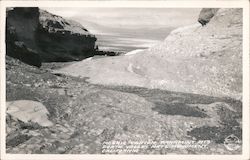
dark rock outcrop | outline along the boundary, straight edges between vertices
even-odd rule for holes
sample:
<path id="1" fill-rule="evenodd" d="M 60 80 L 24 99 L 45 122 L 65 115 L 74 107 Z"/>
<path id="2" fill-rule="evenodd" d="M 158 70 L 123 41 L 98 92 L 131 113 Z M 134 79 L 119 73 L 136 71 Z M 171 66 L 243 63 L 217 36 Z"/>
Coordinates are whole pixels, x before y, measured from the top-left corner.
<path id="1" fill-rule="evenodd" d="M 38 23 L 39 14 L 38 9 L 39 8 L 32 8 L 28 9 L 24 8 L 25 9 L 16 8 L 15 11 L 11 10 L 8 11 L 6 30 L 6 45 L 7 55 L 19 59 L 27 64 L 39 67 L 41 66 L 41 59 L 39 55 L 37 54 L 34 42 L 34 36 L 32 33 L 32 31 Z M 22 20 L 18 20 L 19 16 L 24 18 Z M 25 26 L 26 22 L 28 24 L 30 24 Z"/>
<path id="2" fill-rule="evenodd" d="M 198 22 L 202 24 L 202 26 L 206 25 L 210 20 L 212 17 L 213 19 L 213 17 L 219 9 L 220 8 L 203 8 L 200 13 L 199 15 Z"/>
<path id="3" fill-rule="evenodd" d="M 80 60 L 89 57 L 93 56 L 95 53 L 95 45 L 96 37 L 88 32 L 89 31 L 78 23 L 73 21 L 63 19 L 62 17 L 54 15 L 41 9 L 32 7 L 26 8 L 19 8 L 8 9 L 7 14 L 6 37 L 7 55 L 12 57 L 17 58 L 31 65 L 40 66 L 41 62 L 66 61 Z M 21 42 L 21 47 L 15 44 Z"/>
<path id="4" fill-rule="evenodd" d="M 7 39 L 7 54 L 12 57 L 16 58 L 30 65 L 32 65 L 37 67 L 41 67 L 41 59 L 39 55 L 35 51 L 28 48 L 26 46 L 23 42 L 19 41 L 8 41 Z"/>

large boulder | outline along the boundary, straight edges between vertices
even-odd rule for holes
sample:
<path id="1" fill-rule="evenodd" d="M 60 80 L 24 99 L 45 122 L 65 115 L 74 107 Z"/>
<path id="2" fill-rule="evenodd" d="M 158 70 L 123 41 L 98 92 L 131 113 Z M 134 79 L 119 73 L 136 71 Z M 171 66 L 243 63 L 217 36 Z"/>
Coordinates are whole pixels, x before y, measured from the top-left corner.
<path id="1" fill-rule="evenodd" d="M 216 13 L 219 9 L 220 8 L 203 8 L 200 13 L 199 15 L 198 22 L 202 24 L 202 26 L 206 25 L 211 19 L 212 18 L 213 18 Z"/>
<path id="2" fill-rule="evenodd" d="M 68 61 L 79 60 L 95 55 L 95 45 L 96 37 L 88 32 L 89 31 L 78 23 L 73 21 L 67 20 L 59 16 L 54 15 L 38 8 L 28 7 L 30 8 L 22 8 L 18 7 L 16 8 L 8 9 L 7 14 L 6 37 L 7 55 L 17 58 L 29 64 L 32 64 L 26 60 L 26 54 L 30 57 L 36 57 L 30 59 L 39 59 L 38 54 L 41 62 L 64 61 Z M 29 49 L 24 55 L 23 47 L 21 47 L 21 51 L 15 44 L 17 42 L 22 42 L 24 47 Z M 34 64 L 32 65 L 39 66 L 38 64 Z"/>
<path id="3" fill-rule="evenodd" d="M 12 101 L 6 102 L 7 114 L 8 114 L 15 119 L 16 119 L 25 123 L 29 123 L 29 122 L 38 124 L 39 125 L 45 127 L 51 126 L 54 124 L 48 119 L 48 115 L 49 113 L 46 108 L 42 103 L 34 101 L 28 100 L 18 100 L 16 101 Z"/>

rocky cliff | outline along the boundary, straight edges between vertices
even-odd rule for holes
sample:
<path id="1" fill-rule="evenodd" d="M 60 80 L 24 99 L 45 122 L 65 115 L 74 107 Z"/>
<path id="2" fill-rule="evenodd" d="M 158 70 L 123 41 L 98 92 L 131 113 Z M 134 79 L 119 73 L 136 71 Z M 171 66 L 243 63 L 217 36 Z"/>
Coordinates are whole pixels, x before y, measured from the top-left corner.
<path id="1" fill-rule="evenodd" d="M 17 58 L 31 65 L 40 66 L 41 62 L 64 61 L 80 60 L 94 55 L 96 37 L 88 32 L 89 31 L 78 23 L 73 21 L 67 20 L 59 16 L 54 15 L 38 8 L 11 8 L 13 9 L 8 9 L 7 14 L 6 37 L 7 55 Z"/>
<path id="2" fill-rule="evenodd" d="M 150 88 L 157 88 L 175 91 L 208 95 L 217 96 L 225 96 L 240 97 L 242 90 L 242 9 L 219 9 L 212 19 L 210 15 L 210 22 L 203 26 L 199 23 L 192 25 L 176 29 L 166 38 L 164 42 L 149 49 L 132 55 L 101 59 L 94 59 L 90 61 L 83 61 L 59 70 L 58 72 L 79 76 L 90 77 L 89 82 L 96 83 L 114 85 L 128 85 L 145 87 Z M 80 72 L 78 69 L 79 67 L 83 68 Z"/>

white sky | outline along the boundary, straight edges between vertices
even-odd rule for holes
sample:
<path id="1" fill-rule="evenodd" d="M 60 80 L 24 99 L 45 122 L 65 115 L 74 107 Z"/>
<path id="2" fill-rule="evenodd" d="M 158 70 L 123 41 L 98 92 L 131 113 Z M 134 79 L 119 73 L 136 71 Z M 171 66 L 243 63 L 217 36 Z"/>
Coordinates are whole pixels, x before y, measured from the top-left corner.
<path id="1" fill-rule="evenodd" d="M 109 27 L 132 28 L 155 27 L 176 27 L 188 25 L 196 22 L 199 14 L 200 8 L 193 9 L 173 8 L 170 9 L 166 8 L 42 8 L 52 13 L 66 18 L 70 18 L 77 21 L 81 23 L 83 21 L 88 21 L 93 22 L 97 24 Z"/>

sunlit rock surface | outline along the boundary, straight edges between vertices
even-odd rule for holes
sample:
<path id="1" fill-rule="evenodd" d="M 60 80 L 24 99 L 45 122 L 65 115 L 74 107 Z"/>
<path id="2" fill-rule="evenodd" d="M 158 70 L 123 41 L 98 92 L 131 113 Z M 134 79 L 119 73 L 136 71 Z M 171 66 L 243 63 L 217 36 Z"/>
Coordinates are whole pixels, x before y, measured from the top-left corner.
<path id="1" fill-rule="evenodd" d="M 151 88 L 156 88 L 175 91 L 208 95 L 215 96 L 229 96 L 237 98 L 241 98 L 242 86 L 242 9 L 220 9 L 207 25 L 203 27 L 199 23 L 174 30 L 164 41 L 164 42 L 149 49 L 133 55 L 99 59 L 94 59 L 90 61 L 82 61 L 66 67 L 55 72 L 76 76 L 89 77 L 89 82 L 98 84 L 121 85 L 127 85 Z"/>
<path id="2" fill-rule="evenodd" d="M 31 122 L 33 123 L 37 123 L 38 125 L 46 127 L 47 126 L 51 126 L 54 124 L 48 120 L 48 115 L 49 113 L 44 105 L 40 103 L 35 101 L 25 100 L 19 100 L 17 101 L 11 101 L 6 103 L 7 111 L 7 113 L 18 120 L 19 120 L 25 123 Z"/>

